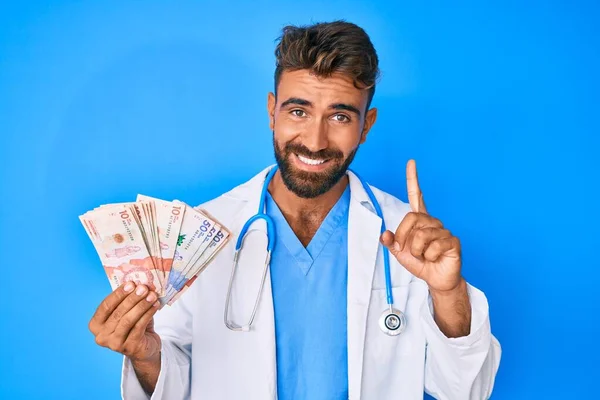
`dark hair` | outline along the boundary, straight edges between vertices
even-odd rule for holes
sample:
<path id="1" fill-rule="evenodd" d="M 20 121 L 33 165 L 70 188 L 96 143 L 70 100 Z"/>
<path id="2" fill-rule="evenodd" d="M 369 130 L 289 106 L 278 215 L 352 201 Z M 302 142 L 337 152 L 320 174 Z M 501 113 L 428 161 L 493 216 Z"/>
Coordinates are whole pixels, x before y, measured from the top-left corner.
<path id="1" fill-rule="evenodd" d="M 275 94 L 283 72 L 304 69 L 309 69 L 319 77 L 328 77 L 335 73 L 341 73 L 353 79 L 355 87 L 361 89 L 369 89 L 368 108 L 375 92 L 375 84 L 379 77 L 378 58 L 376 51 L 367 33 L 361 28 L 355 24 L 343 21 L 336 21 L 325 23 L 319 23 L 308 26 L 284 26 L 275 50 L 276 62 L 275 79 Z"/>

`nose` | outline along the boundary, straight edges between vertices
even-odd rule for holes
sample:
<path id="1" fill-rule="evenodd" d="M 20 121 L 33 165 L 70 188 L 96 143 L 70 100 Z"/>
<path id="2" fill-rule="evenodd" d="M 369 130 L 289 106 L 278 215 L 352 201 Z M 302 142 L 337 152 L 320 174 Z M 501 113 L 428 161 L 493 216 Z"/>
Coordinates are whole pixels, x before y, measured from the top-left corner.
<path id="1" fill-rule="evenodd" d="M 326 122 L 322 119 L 315 119 L 314 123 L 310 125 L 303 135 L 302 142 L 310 151 L 315 152 L 328 148 L 328 127 Z"/>

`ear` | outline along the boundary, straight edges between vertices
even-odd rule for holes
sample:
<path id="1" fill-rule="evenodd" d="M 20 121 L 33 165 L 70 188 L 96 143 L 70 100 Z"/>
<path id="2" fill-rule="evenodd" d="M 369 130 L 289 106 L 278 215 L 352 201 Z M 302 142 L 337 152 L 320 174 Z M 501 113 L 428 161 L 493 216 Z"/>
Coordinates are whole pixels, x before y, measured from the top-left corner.
<path id="1" fill-rule="evenodd" d="M 361 134 L 360 144 L 363 144 L 366 140 L 367 135 L 372 127 L 375 123 L 377 118 L 377 108 L 372 108 L 367 111 L 367 112 L 364 123 L 363 130 Z"/>
<path id="2" fill-rule="evenodd" d="M 270 122 L 269 121 L 270 130 L 273 131 L 274 129 L 274 121 L 275 117 L 274 117 L 276 105 L 276 97 L 274 93 L 270 92 L 268 95 L 267 108 L 268 113 Z"/>

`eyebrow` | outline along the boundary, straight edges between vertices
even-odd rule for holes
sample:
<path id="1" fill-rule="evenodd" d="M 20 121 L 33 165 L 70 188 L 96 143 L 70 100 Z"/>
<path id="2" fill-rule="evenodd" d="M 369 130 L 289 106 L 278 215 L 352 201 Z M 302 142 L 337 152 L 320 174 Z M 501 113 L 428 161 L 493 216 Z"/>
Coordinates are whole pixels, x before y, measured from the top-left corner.
<path id="1" fill-rule="evenodd" d="M 300 98 L 295 97 L 291 97 L 282 103 L 280 107 L 283 108 L 289 105 L 296 105 L 309 107 L 313 107 L 313 103 L 307 100 Z M 342 110 L 351 112 L 355 114 L 359 117 L 361 116 L 360 110 L 356 107 L 350 104 L 340 103 L 336 103 L 329 106 L 328 109 L 338 110 Z"/>
<path id="2" fill-rule="evenodd" d="M 293 97 L 291 97 L 285 101 L 281 104 L 281 108 L 285 107 L 289 105 L 297 105 L 311 107 L 314 105 L 309 101 L 304 99 Z"/>
<path id="3" fill-rule="evenodd" d="M 331 109 L 348 111 L 354 113 L 359 117 L 361 116 L 361 113 L 359 109 L 352 105 L 348 104 L 340 103 L 336 103 L 338 104 L 334 104 L 329 107 Z"/>

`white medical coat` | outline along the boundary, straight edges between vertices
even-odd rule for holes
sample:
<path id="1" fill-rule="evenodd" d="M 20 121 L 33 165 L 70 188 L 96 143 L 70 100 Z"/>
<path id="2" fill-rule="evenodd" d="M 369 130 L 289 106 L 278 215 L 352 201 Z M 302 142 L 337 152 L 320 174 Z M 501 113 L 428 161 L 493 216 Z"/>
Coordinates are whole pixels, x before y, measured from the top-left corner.
<path id="1" fill-rule="evenodd" d="M 379 329 L 378 320 L 387 307 L 382 248 L 379 243 L 381 222 L 358 178 L 348 171 L 351 191 L 348 230 L 347 334 L 349 400 L 403 400 L 422 399 L 424 390 L 438 399 L 487 399 L 491 394 L 501 355 L 501 346 L 491 333 L 487 300 L 481 291 L 468 284 L 472 312 L 471 331 L 467 337 L 447 338 L 438 328 L 433 319 L 431 301 L 426 283 L 412 275 L 391 256 L 391 277 L 395 307 L 404 311 L 407 319 L 406 330 L 398 336 L 387 336 Z M 185 294 L 173 306 L 164 308 L 155 315 L 155 329 L 162 339 L 161 370 L 152 399 L 182 400 L 256 399 L 260 400 L 277 399 L 276 353 L 273 304 L 269 274 L 266 279 L 255 320 L 249 332 L 232 332 L 224 324 L 224 307 L 232 266 L 235 242 L 244 223 L 257 212 L 267 168 L 249 181 L 213 200 L 200 206 L 231 230 L 233 237 Z M 257 221 L 245 241 L 232 291 L 229 318 L 239 325 L 246 324 L 255 303 L 266 253 L 265 224 Z M 383 211 L 386 225 L 393 232 L 410 209 L 409 205 L 382 191 L 372 189 Z M 128 400 L 149 398 L 142 389 L 129 360 L 124 358 L 122 375 L 122 397 Z"/>

